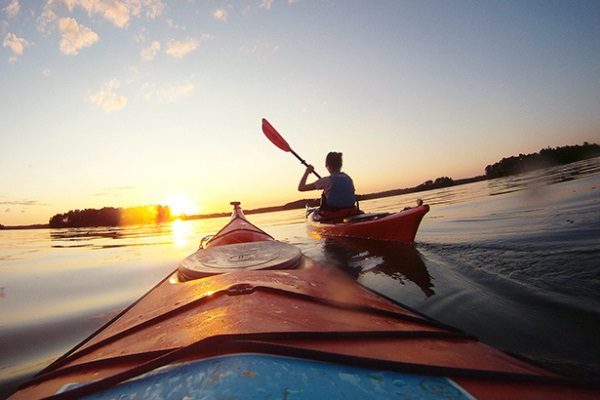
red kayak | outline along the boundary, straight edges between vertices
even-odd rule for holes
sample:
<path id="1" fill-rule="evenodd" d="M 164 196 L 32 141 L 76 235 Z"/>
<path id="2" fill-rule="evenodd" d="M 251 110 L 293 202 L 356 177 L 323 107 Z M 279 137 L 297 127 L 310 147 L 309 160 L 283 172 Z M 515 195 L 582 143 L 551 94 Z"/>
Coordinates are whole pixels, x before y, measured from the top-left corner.
<path id="1" fill-rule="evenodd" d="M 340 236 L 395 241 L 409 244 L 413 243 L 419 226 L 424 216 L 429 210 L 429 205 L 424 204 L 420 201 L 418 206 L 413 208 L 408 208 L 402 211 L 395 213 L 365 213 L 339 218 L 324 218 L 319 214 L 318 209 L 307 209 L 306 221 L 310 231 L 319 235 L 328 236 Z"/>
<path id="2" fill-rule="evenodd" d="M 87 396 L 94 399 L 139 398 L 300 398 L 361 399 L 392 398 L 455 399 L 600 399 L 598 384 L 571 380 L 485 345 L 472 336 L 400 306 L 364 289 L 346 274 L 334 267 L 320 264 L 302 255 L 297 247 L 276 240 L 246 220 L 237 202 L 229 224 L 213 237 L 206 240 L 202 248 L 185 259 L 180 267 L 130 307 L 25 384 L 10 399 L 72 399 Z"/>

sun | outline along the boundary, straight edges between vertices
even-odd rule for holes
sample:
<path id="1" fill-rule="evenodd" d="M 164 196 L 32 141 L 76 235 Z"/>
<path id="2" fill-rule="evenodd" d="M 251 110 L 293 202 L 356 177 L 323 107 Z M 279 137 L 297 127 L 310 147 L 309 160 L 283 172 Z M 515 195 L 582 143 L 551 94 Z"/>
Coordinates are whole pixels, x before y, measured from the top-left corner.
<path id="1" fill-rule="evenodd" d="M 166 205 L 170 208 L 171 214 L 175 217 L 183 215 L 192 215 L 197 213 L 198 208 L 193 200 L 188 196 L 184 194 L 180 193 L 176 193 L 171 195 L 167 197 L 165 201 Z"/>

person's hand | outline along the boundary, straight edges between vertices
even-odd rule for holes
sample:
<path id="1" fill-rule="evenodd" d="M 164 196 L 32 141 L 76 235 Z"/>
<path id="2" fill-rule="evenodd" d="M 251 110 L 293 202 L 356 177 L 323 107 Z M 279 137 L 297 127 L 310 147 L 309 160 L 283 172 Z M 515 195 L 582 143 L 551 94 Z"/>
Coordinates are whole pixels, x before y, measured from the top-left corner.
<path id="1" fill-rule="evenodd" d="M 312 165 L 308 165 L 306 171 L 306 172 L 310 174 L 311 173 L 314 171 L 314 166 Z"/>

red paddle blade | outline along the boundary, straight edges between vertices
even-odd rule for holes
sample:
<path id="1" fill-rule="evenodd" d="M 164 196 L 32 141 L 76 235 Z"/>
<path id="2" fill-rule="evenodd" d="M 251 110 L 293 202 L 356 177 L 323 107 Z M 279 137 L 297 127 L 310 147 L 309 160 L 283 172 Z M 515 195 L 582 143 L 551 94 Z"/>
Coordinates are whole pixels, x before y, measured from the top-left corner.
<path id="1" fill-rule="evenodd" d="M 289 145 L 286 141 L 276 130 L 267 120 L 263 118 L 262 121 L 262 128 L 263 132 L 270 141 L 279 148 L 284 151 L 288 152 L 292 151 Z"/>

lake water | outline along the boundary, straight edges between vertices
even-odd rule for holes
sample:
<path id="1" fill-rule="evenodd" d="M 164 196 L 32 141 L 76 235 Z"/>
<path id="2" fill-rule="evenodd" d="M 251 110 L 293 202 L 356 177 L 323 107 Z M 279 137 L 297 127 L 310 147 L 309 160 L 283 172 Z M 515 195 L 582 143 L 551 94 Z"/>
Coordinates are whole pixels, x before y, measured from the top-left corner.
<path id="1" fill-rule="evenodd" d="M 344 268 L 365 286 L 407 306 L 474 335 L 492 346 L 528 357 L 563 372 L 600 381 L 600 157 L 531 174 L 474 183 L 455 187 L 361 202 L 361 208 L 367 211 L 394 211 L 413 205 L 418 196 L 432 207 L 424 218 L 414 246 L 364 240 L 326 239 L 307 235 L 301 210 L 252 215 L 247 218 L 278 239 L 297 245 L 308 257 Z M 17 385 L 78 343 L 147 291 L 176 268 L 183 258 L 196 250 L 202 236 L 214 233 L 227 222 L 228 217 L 144 227 L 19 230 L 0 230 L 0 399 L 15 391 Z"/>

